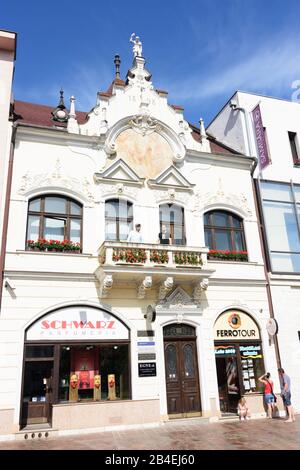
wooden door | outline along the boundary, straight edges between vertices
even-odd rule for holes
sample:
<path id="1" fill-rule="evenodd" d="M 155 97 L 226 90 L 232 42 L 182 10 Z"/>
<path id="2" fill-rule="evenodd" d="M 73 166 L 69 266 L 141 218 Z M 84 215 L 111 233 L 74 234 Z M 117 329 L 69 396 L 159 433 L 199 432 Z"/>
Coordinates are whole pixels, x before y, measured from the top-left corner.
<path id="1" fill-rule="evenodd" d="M 197 415 L 199 416 L 201 411 L 197 357 L 196 346 L 196 339 L 187 340 L 181 339 L 179 340 L 165 341 L 164 345 L 165 351 L 165 361 L 166 379 L 167 397 L 168 413 L 174 417 L 185 417 Z"/>
<path id="2" fill-rule="evenodd" d="M 23 396 L 22 417 L 22 426 L 36 424 L 51 423 L 52 415 L 53 391 L 52 392 L 53 369 L 53 361 L 33 361 L 25 363 L 25 376 Z"/>

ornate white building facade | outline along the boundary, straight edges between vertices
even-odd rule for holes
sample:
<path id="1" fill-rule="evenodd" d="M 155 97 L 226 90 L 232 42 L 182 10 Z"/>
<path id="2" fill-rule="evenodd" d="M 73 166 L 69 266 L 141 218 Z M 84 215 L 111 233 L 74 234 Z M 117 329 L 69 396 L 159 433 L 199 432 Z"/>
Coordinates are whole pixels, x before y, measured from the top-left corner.
<path id="1" fill-rule="evenodd" d="M 62 434 L 131 425 L 147 425 L 178 417 L 201 416 L 215 420 L 228 413 L 235 413 L 238 398 L 246 394 L 254 417 L 264 416 L 263 398 L 257 378 L 267 369 L 274 375 L 277 367 L 274 346 L 266 330 L 269 313 L 266 285 L 251 178 L 254 159 L 239 154 L 207 137 L 202 120 L 198 130 L 185 121 L 182 107 L 168 105 L 167 92 L 155 89 L 140 53 L 141 45 L 134 48 L 134 60 L 124 82 L 119 75 L 119 57 L 115 59 L 117 69 L 116 76 L 107 92 L 97 94 L 96 106 L 86 115 L 75 111 L 75 101 L 72 96 L 69 112 L 65 107 L 62 93 L 59 105 L 55 110 L 45 106 L 15 101 L 15 148 L 4 277 L 10 281 L 3 287 L 0 323 L 0 432 L 3 437 L 18 435 L 37 425 Z M 142 243 L 128 243 L 126 237 L 135 224 L 141 224 Z"/>

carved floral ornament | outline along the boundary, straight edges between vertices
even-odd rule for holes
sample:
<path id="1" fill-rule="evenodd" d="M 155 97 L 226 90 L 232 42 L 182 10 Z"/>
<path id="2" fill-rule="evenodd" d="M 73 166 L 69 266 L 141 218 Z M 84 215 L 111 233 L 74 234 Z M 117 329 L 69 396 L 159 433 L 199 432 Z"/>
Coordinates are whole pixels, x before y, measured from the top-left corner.
<path id="1" fill-rule="evenodd" d="M 46 189 L 58 190 L 59 189 L 63 191 L 68 190 L 75 194 L 81 195 L 82 198 L 90 202 L 95 202 L 95 198 L 91 184 L 86 177 L 81 179 L 61 174 L 61 169 L 60 160 L 57 158 L 56 164 L 52 172 L 48 172 L 37 174 L 33 174 L 28 172 L 21 177 L 18 193 L 24 195 L 29 193 L 35 190 Z"/>
<path id="2" fill-rule="evenodd" d="M 138 188 L 135 188 L 124 183 L 110 184 L 105 183 L 103 180 L 101 186 L 99 186 L 99 191 L 102 197 L 111 196 L 122 196 L 131 198 L 133 200 L 137 200 L 138 190 Z"/>
<path id="3" fill-rule="evenodd" d="M 229 210 L 238 210 L 242 214 L 244 218 L 250 218 L 253 214 L 248 204 L 247 197 L 242 193 L 238 194 L 230 193 L 225 193 L 219 190 L 215 193 L 208 192 L 204 194 L 200 190 L 196 190 L 194 197 L 194 204 L 193 211 L 203 211 L 205 208 L 205 211 L 212 208 L 223 208 Z"/>
<path id="4" fill-rule="evenodd" d="M 200 306 L 199 308 L 198 298 L 193 298 L 189 295 L 188 295 L 186 291 L 180 287 L 177 287 L 170 295 L 165 298 L 161 298 L 158 303 L 156 307 L 157 312 L 164 313 L 172 312 L 174 314 L 178 314 L 191 313 L 196 311 L 199 312 Z"/>
<path id="5" fill-rule="evenodd" d="M 186 205 L 191 197 L 190 194 L 181 192 L 173 188 L 167 189 L 167 188 L 164 190 L 160 190 L 152 189 L 155 201 L 158 203 L 161 202 L 171 202 L 169 203 L 175 202 L 182 203 L 180 204 Z"/>

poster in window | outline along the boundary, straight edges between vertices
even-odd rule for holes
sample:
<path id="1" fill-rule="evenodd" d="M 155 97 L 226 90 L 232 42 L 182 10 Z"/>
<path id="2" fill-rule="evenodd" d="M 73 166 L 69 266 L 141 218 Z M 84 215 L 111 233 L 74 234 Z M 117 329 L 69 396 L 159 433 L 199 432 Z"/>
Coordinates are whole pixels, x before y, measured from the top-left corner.
<path id="1" fill-rule="evenodd" d="M 250 381 L 250 387 L 252 388 L 256 388 L 256 383 L 254 378 L 251 378 Z"/>
<path id="2" fill-rule="evenodd" d="M 248 380 L 244 380 L 244 387 L 246 391 L 250 390 L 250 384 Z"/>

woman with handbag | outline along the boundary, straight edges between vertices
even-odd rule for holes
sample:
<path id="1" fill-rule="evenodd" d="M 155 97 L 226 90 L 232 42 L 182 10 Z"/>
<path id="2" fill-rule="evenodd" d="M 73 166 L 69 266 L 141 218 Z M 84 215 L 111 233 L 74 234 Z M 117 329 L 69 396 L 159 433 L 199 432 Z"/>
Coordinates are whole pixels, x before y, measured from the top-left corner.
<path id="1" fill-rule="evenodd" d="M 267 414 L 269 419 L 272 419 L 272 414 L 274 410 L 275 403 L 277 400 L 276 396 L 273 391 L 273 382 L 270 378 L 270 373 L 269 373 L 262 375 L 258 380 L 262 383 L 263 383 L 265 387 L 264 390 L 264 398 L 267 405 Z"/>

